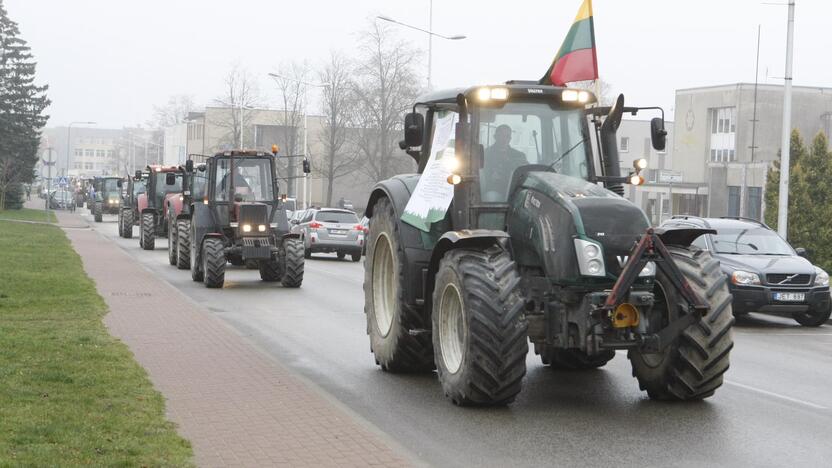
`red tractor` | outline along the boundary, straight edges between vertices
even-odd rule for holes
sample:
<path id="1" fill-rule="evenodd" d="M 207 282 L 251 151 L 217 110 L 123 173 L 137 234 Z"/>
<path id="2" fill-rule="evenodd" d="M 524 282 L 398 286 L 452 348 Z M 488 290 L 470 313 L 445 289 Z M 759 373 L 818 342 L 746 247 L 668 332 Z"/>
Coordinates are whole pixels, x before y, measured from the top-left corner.
<path id="1" fill-rule="evenodd" d="M 137 196 L 137 207 L 140 214 L 139 227 L 139 243 L 142 249 L 152 251 L 155 247 L 155 237 L 168 236 L 168 215 L 171 211 L 175 213 L 181 212 L 182 206 L 182 185 L 183 169 L 178 166 L 147 166 L 146 171 L 146 192 Z M 140 170 L 136 172 L 137 179 L 143 176 Z"/>

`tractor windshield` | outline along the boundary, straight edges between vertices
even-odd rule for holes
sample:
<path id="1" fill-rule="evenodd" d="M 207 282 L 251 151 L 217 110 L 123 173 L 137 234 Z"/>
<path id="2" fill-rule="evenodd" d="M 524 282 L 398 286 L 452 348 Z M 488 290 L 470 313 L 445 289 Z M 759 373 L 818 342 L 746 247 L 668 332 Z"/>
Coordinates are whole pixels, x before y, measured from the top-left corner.
<path id="1" fill-rule="evenodd" d="M 119 179 L 104 179 L 104 191 L 108 193 L 115 194 L 119 193 L 120 189 L 119 190 L 118 183 Z"/>
<path id="2" fill-rule="evenodd" d="M 481 197 L 484 202 L 506 203 L 508 196 L 508 190 L 515 170 L 522 166 L 533 165 L 547 166 L 557 173 L 584 179 L 588 178 L 587 153 L 590 143 L 583 109 L 570 108 L 554 109 L 546 102 L 525 102 L 508 102 L 500 108 L 479 108 L 477 141 L 479 152 L 483 159 L 480 175 Z"/>
<path id="3" fill-rule="evenodd" d="M 215 196 L 217 201 L 243 201 L 247 202 L 260 201 L 266 202 L 274 200 L 271 160 L 264 158 L 233 158 L 233 180 L 232 176 L 232 158 L 220 158 L 217 162 Z M 231 193 L 232 179 L 233 181 L 233 194 Z"/>
<path id="4" fill-rule="evenodd" d="M 207 178 L 204 172 L 195 172 L 192 181 L 191 195 L 193 199 L 199 200 L 205 197 L 207 190 Z"/>

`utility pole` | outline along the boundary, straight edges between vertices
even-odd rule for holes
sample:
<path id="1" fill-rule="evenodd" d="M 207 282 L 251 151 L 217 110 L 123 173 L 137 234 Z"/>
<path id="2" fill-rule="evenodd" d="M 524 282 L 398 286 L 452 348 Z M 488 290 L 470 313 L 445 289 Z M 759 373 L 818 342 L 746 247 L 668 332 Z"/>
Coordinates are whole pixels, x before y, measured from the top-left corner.
<path id="1" fill-rule="evenodd" d="M 781 154 L 779 190 L 778 216 L 777 225 L 778 233 L 782 238 L 787 240 L 788 228 L 788 212 L 790 160 L 791 113 L 792 83 L 792 71 L 795 0 L 789 0 L 788 7 L 787 37 L 786 50 L 786 59 L 784 81 L 784 91 Z"/>
<path id="2" fill-rule="evenodd" d="M 47 172 L 47 191 L 45 201 L 45 209 L 48 213 L 49 209 L 49 200 L 51 192 L 51 182 L 52 178 L 51 175 L 53 162 L 52 157 L 52 151 L 54 150 L 51 146 L 47 148 L 49 155 L 49 160 L 47 164 L 48 169 Z"/>

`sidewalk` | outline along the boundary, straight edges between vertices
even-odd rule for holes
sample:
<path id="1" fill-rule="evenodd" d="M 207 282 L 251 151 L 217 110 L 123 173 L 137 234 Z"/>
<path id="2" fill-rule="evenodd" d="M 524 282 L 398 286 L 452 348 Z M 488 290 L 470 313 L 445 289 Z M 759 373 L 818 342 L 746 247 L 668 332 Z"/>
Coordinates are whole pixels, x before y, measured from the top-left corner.
<path id="1" fill-rule="evenodd" d="M 91 229 L 77 229 L 88 224 L 76 214 L 56 212 L 59 222 L 83 261 L 86 272 L 96 282 L 98 291 L 111 309 L 104 322 L 112 334 L 127 344 L 137 360 L 147 371 L 153 384 L 166 397 L 168 417 L 179 426 L 179 432 L 193 444 L 197 465 L 204 466 L 400 466 L 412 464 L 397 445 L 299 378 L 286 368 L 248 343 L 220 320 L 193 303 L 177 290 L 134 262 L 127 253 Z"/>

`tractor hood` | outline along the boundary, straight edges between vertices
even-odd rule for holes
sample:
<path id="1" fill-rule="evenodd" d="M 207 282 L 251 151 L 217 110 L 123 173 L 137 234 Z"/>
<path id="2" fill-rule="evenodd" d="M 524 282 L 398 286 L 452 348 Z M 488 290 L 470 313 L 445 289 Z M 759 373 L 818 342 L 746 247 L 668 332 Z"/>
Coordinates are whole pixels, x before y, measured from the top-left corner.
<path id="1" fill-rule="evenodd" d="M 571 215 L 577 237 L 598 241 L 603 247 L 606 267 L 608 272 L 617 275 L 629 252 L 650 225 L 643 211 L 628 200 L 596 184 L 588 182 L 582 179 L 550 172 L 529 172 L 520 187 L 539 193 L 549 198 L 562 207 Z"/>

